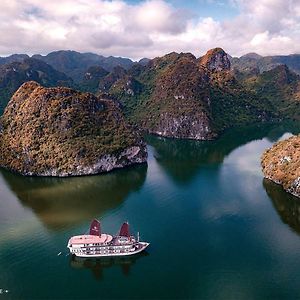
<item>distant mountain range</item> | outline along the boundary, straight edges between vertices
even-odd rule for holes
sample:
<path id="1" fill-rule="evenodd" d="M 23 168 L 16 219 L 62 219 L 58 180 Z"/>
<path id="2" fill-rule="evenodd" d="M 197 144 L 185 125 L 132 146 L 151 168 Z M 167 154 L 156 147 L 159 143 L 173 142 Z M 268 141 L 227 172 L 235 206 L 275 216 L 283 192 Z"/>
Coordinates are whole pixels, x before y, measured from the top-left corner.
<path id="1" fill-rule="evenodd" d="M 275 56 L 267 56 L 263 57 L 255 53 L 250 53 L 237 58 L 235 57 L 231 58 L 232 69 L 242 72 L 253 73 L 261 73 L 265 71 L 268 71 L 276 67 L 276 66 L 285 64 L 287 67 L 296 73 L 300 74 L 300 54 L 287 55 Z"/>
<path id="2" fill-rule="evenodd" d="M 46 63 L 50 65 L 54 68 L 70 77 L 76 82 L 81 81 L 84 75 L 88 68 L 92 66 L 100 66 L 108 71 L 112 71 L 115 66 L 120 66 L 126 69 L 130 68 L 134 63 L 133 61 L 127 58 L 115 57 L 111 56 L 107 57 L 91 53 L 80 53 L 73 51 L 55 51 L 57 52 L 52 52 L 45 56 L 39 55 L 32 55 L 33 58 L 41 60 Z"/>
<path id="3" fill-rule="evenodd" d="M 143 58 L 140 62 L 134 62 L 130 59 L 115 57 L 106 57 L 90 53 L 80 53 L 73 51 L 56 51 L 45 56 L 39 55 L 30 56 L 19 54 L 0 59 L 0 107 L 1 113 L 12 95 L 22 83 L 33 80 L 45 86 L 63 86 L 70 87 L 100 95 L 104 93 L 118 102 L 129 121 L 149 132 L 168 137 L 199 139 L 212 139 L 219 135 L 226 128 L 239 125 L 277 120 L 287 118 L 300 120 L 300 55 L 278 56 L 263 57 L 254 53 L 250 53 L 239 58 L 231 57 L 220 48 L 216 48 L 208 51 L 204 56 L 197 58 L 189 53 L 172 53 L 152 59 Z"/>
<path id="4" fill-rule="evenodd" d="M 93 73 L 94 68 L 103 68 L 107 73 L 115 68 L 120 66 L 127 69 L 136 64 L 131 60 L 126 58 L 112 57 L 105 57 L 100 55 L 89 53 L 80 53 L 73 51 L 57 51 L 52 52 L 45 56 L 39 55 L 34 55 L 31 57 L 25 54 L 16 54 L 6 57 L 0 57 L 0 114 L 1 114 L 10 98 L 13 94 L 24 82 L 32 80 L 36 81 L 46 87 L 55 86 L 65 86 L 80 89 L 80 85 L 85 83 L 86 73 L 88 74 L 90 67 Z M 91 90 L 90 86 L 87 90 Z M 145 58 L 142 62 L 145 63 Z"/>
<path id="5" fill-rule="evenodd" d="M 115 66 L 121 66 L 126 69 L 130 68 L 134 63 L 133 61 L 127 58 L 117 57 L 109 56 L 111 57 L 106 57 L 92 53 L 80 53 L 75 51 L 65 50 L 58 51 L 52 52 L 44 56 L 39 54 L 32 55 L 32 58 L 40 60 L 50 65 L 57 70 L 64 73 L 75 81 L 81 81 L 84 73 L 89 67 L 94 66 L 100 66 L 107 70 L 107 71 L 111 71 Z M 25 54 L 14 54 L 7 57 L 0 57 L 0 65 L 2 65 L 16 61 L 21 62 L 25 59 L 30 57 Z M 148 60 L 146 59 L 142 59 L 141 62 L 143 64 Z"/>
<path id="6" fill-rule="evenodd" d="M 55 86 L 73 86 L 73 80 L 65 74 L 56 70 L 48 64 L 36 59 L 24 57 L 22 60 L 19 55 L 14 57 L 18 60 L 6 64 L 0 65 L 0 113 L 2 113 L 6 105 L 13 94 L 24 82 L 31 81 L 35 81 L 41 84 L 46 87 Z"/>

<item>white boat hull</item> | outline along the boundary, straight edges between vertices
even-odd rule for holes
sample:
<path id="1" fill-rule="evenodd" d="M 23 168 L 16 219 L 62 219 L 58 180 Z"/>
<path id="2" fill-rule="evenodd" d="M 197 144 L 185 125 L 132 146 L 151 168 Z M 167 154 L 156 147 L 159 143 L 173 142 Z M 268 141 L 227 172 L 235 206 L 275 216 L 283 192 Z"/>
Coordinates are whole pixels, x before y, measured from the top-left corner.
<path id="1" fill-rule="evenodd" d="M 145 250 L 150 244 L 150 243 L 143 242 L 139 242 L 139 248 L 133 251 L 123 252 L 119 252 L 99 253 L 94 253 L 91 251 L 89 251 L 93 253 L 75 252 L 71 251 L 73 250 L 72 247 L 70 247 L 68 246 L 69 249 L 71 254 L 76 256 L 79 257 L 87 258 L 90 257 L 108 257 L 125 256 L 129 256 L 137 254 Z"/>

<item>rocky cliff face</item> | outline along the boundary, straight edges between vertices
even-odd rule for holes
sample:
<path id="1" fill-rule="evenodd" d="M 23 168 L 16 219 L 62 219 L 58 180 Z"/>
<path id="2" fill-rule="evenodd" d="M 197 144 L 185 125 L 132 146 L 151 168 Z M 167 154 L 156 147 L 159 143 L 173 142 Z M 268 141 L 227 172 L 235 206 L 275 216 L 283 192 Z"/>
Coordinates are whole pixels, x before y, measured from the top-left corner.
<path id="1" fill-rule="evenodd" d="M 143 125 L 149 132 L 167 137 L 180 138 L 185 138 L 201 140 L 208 140 L 214 138 L 216 135 L 212 126 L 210 118 L 210 107 L 209 78 L 205 71 L 198 67 L 196 58 L 190 54 L 180 54 L 174 63 L 173 63 L 157 76 L 153 91 L 147 104 L 147 116 L 144 118 Z"/>
<path id="2" fill-rule="evenodd" d="M 216 135 L 211 125 L 210 115 L 209 82 L 209 78 L 206 72 L 198 65 L 198 61 L 192 54 L 186 53 L 179 54 L 174 52 L 165 56 L 156 58 L 150 61 L 146 67 L 141 67 L 129 70 L 126 76 L 116 81 L 112 86 L 110 91 L 116 98 L 122 102 L 126 114 L 130 120 L 142 126 L 142 128 L 151 133 L 166 137 L 195 139 L 200 140 L 213 139 Z"/>
<path id="3" fill-rule="evenodd" d="M 277 143 L 271 148 L 265 151 L 262 157 L 261 163 L 263 172 L 265 177 L 283 186 L 286 191 L 296 196 L 300 197 L 300 136 L 294 136 L 286 140 Z"/>
<path id="4" fill-rule="evenodd" d="M 228 56 L 224 50 L 220 48 L 215 48 L 210 50 L 202 57 L 199 60 L 200 65 L 203 66 L 209 70 L 213 72 L 228 71 L 229 71 L 231 66 L 230 61 Z"/>
<path id="5" fill-rule="evenodd" d="M 137 163 L 145 163 L 147 156 L 146 147 L 139 135 L 135 133 L 127 123 L 118 107 L 110 100 L 101 99 L 89 93 L 81 93 L 68 88 L 45 88 L 34 82 L 27 82 L 21 86 L 11 99 L 0 121 L 1 125 L 0 140 L 0 165 L 13 171 L 26 175 L 49 176 L 69 176 L 95 174 L 109 171 Z"/>

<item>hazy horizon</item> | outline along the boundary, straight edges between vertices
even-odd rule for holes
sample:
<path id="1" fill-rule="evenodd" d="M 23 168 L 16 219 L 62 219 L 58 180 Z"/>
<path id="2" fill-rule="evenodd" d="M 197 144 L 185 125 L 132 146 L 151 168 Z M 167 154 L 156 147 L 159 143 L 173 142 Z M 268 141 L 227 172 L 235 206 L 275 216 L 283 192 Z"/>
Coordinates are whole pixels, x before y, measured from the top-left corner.
<path id="1" fill-rule="evenodd" d="M 106 56 L 115 56 L 126 57 L 136 60 L 144 57 L 151 58 L 171 52 L 191 52 L 197 57 L 202 55 L 209 49 L 216 47 L 221 47 L 232 56 L 240 56 L 250 52 L 254 52 L 264 56 L 269 55 L 287 55 L 300 52 L 300 2 L 296 0 L 254 0 L 250 1 L 242 0 L 194 0 L 190 1 L 170 0 L 114 0 L 110 1 L 96 0 L 56 0 L 43 2 L 36 0 L 5 0 L 0 2 L 0 56 L 8 56 L 15 53 L 44 54 L 57 50 L 72 50 L 80 52 L 90 52 Z"/>
<path id="2" fill-rule="evenodd" d="M 100 56 L 102 55 L 101 53 L 89 52 L 82 52 L 70 49 L 64 49 L 66 50 L 61 49 L 57 49 L 50 52 L 42 53 L 32 53 L 34 54 L 28 53 L 14 53 L 2 56 L 0 56 L 1 58 L 5 58 L 10 56 L 13 55 L 27 55 L 30 57 L 37 55 L 47 56 L 49 54 L 55 52 L 65 51 L 76 52 L 83 54 L 88 54 L 88 53 L 92 54 L 96 54 Z M 107 57 L 111 56 L 119 58 L 130 59 L 135 62 L 137 62 L 142 59 L 152 59 L 156 57 L 143 57 L 136 59 L 128 57 L 117 55 L 104 55 L 102 56 Z M 236 57 L 239 58 L 242 56 L 250 54 L 256 54 L 265 57 L 269 55 L 264 56 L 259 53 L 253 52 L 248 52 L 243 54 L 239 56 L 234 56 L 229 53 L 224 49 L 223 50 L 232 57 Z M 287 54 L 281 53 L 283 54 L 278 54 L 278 56 L 300 55 L 300 50 L 299 53 L 291 53 Z M 204 55 L 209 49 L 208 49 L 201 55 Z M 170 52 L 161 55 L 161 56 L 169 54 Z M 197 58 L 202 56 L 198 56 L 195 55 Z M 190 52 L 190 53 L 194 55 L 194 53 Z M 172 52 L 176 52 L 177 51 L 172 51 Z M 217 45 L 216 47 L 213 48 L 217 48 Z"/>

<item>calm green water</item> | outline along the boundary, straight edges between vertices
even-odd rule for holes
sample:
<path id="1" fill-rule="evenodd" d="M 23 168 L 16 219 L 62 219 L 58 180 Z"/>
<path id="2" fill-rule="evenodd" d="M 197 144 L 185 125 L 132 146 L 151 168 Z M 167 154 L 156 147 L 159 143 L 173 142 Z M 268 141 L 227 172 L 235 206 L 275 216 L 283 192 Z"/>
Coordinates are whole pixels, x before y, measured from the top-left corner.
<path id="1" fill-rule="evenodd" d="M 10 173 L 4 170 L 0 170 L 0 291 L 0 299 L 108 299 L 164 299 L 168 298 L 219 299 L 291 299 L 300 297 L 300 200 L 287 194 L 278 186 L 263 179 L 259 162 L 260 154 L 275 141 L 300 131 L 300 126 L 290 125 L 265 126 L 231 130 L 216 142 L 204 142 L 169 140 L 148 136 L 149 154 L 148 166 L 144 165 L 99 176 L 63 179 L 39 178 L 25 178 Z M 72 260 L 70 256 L 66 256 L 66 244 L 69 236 L 86 232 L 90 221 L 94 217 L 101 219 L 104 230 L 110 233 L 116 233 L 121 223 L 128 220 L 134 231 L 140 231 L 142 238 L 151 243 L 148 252 L 131 258 L 96 260 Z"/>

